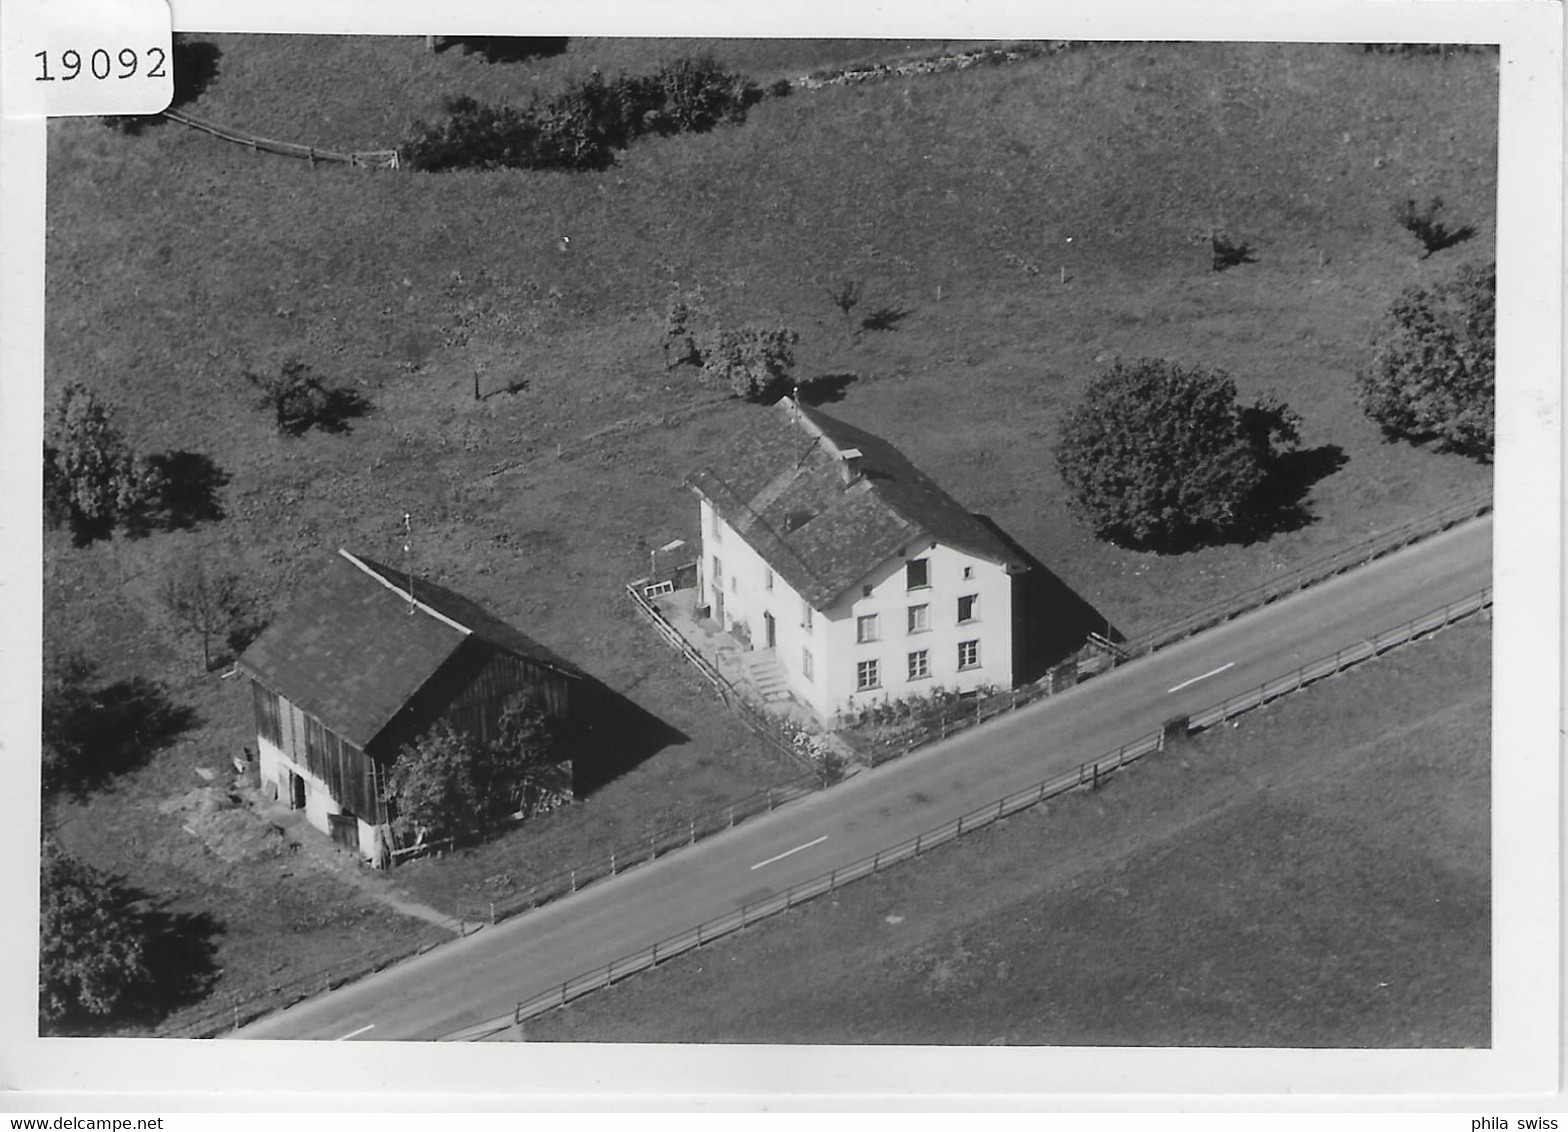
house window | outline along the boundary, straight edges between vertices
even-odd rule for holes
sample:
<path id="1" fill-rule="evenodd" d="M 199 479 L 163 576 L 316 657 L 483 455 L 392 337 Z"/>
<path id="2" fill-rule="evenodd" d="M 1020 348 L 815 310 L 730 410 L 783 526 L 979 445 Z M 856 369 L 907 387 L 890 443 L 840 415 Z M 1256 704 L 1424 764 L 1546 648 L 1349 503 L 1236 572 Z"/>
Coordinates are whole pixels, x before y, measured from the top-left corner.
<path id="1" fill-rule="evenodd" d="M 857 691 L 862 691 L 874 689 L 880 686 L 880 680 L 879 661 L 874 659 L 857 662 Z"/>
<path id="2" fill-rule="evenodd" d="M 927 650 L 919 650 L 908 653 L 908 679 L 912 681 L 929 677 L 929 659 Z"/>
<path id="3" fill-rule="evenodd" d="M 964 580 L 969 580 L 973 578 L 974 574 L 974 568 L 970 566 L 963 567 L 962 576 Z"/>
<path id="4" fill-rule="evenodd" d="M 873 595 L 874 587 L 869 584 L 862 585 L 862 596 L 868 598 Z"/>
<path id="5" fill-rule="evenodd" d="M 809 681 L 814 681 L 814 660 L 812 652 L 808 649 L 803 649 L 802 656 L 802 674 L 805 679 Z"/>
<path id="6" fill-rule="evenodd" d="M 965 595 L 957 598 L 957 620 L 961 624 L 976 620 L 978 616 L 978 595 Z"/>
<path id="7" fill-rule="evenodd" d="M 980 643 L 977 639 L 968 641 L 963 641 L 958 644 L 958 666 L 960 670 L 976 668 L 980 665 L 979 647 Z"/>
<path id="8" fill-rule="evenodd" d="M 914 634 L 929 631 L 929 605 L 921 604 L 908 607 L 908 634 Z"/>
<path id="9" fill-rule="evenodd" d="M 721 586 L 723 581 L 723 569 L 721 559 L 717 556 L 713 556 L 712 563 L 712 567 L 713 579 L 716 587 Z"/>
<path id="10" fill-rule="evenodd" d="M 879 628 L 879 618 L 877 614 L 858 616 L 856 621 L 857 643 L 873 642 L 880 639 Z"/>
<path id="11" fill-rule="evenodd" d="M 716 543 L 722 543 L 722 528 L 720 519 L 716 511 L 710 512 L 712 540 Z"/>
<path id="12" fill-rule="evenodd" d="M 813 611 L 811 606 L 802 600 L 801 607 L 801 626 L 810 632 L 813 628 Z"/>
<path id="13" fill-rule="evenodd" d="M 918 559 L 906 563 L 907 589 L 912 590 L 929 587 L 929 560 L 923 559 Z"/>
<path id="14" fill-rule="evenodd" d="M 772 591 L 774 587 L 774 573 L 771 568 L 764 566 L 764 586 L 767 591 Z"/>

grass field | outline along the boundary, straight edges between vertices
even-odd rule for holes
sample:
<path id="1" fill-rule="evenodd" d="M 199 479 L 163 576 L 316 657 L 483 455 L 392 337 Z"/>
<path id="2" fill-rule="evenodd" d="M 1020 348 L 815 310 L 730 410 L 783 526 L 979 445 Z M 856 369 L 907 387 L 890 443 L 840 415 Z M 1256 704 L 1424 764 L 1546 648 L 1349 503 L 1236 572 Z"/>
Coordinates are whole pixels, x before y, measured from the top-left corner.
<path id="1" fill-rule="evenodd" d="M 888 437 L 969 507 L 990 517 L 1129 634 L 1486 486 L 1489 467 L 1383 440 L 1353 405 L 1351 381 L 1379 312 L 1401 288 L 1493 254 L 1497 99 L 1496 57 L 1375 57 L 1341 45 L 1101 45 L 1015 65 L 769 98 L 741 126 L 638 144 L 602 175 L 380 173 L 255 154 L 169 123 L 129 137 L 84 120 L 50 124 L 46 383 L 82 380 L 113 402 L 138 449 L 205 453 L 224 471 L 221 523 L 78 548 L 57 532 L 46 542 L 46 631 L 51 647 L 84 649 L 110 677 L 157 676 L 197 718 L 166 750 L 77 813 L 81 850 L 156 892 L 184 887 L 194 904 L 235 907 L 267 881 L 210 864 L 201 884 L 123 852 L 126 841 L 179 841 L 181 830 L 145 804 L 251 738 L 244 690 L 196 672 L 197 648 L 170 635 L 153 597 L 162 570 L 181 554 L 226 554 L 276 607 L 339 546 L 396 561 L 404 512 L 413 513 L 415 568 L 480 602 L 580 665 L 684 736 L 581 804 L 473 853 L 407 868 L 392 880 L 437 903 L 478 882 L 521 883 L 798 770 L 733 721 L 616 595 L 647 566 L 647 548 L 696 534 L 696 507 L 680 481 L 754 406 L 714 399 L 686 370 L 663 371 L 657 326 L 669 288 L 701 286 L 726 319 L 782 319 L 801 330 L 798 376 L 853 375 L 832 412 Z M 1304 415 L 1303 442 L 1343 465 L 1309 488 L 1305 523 L 1266 540 L 1165 557 L 1099 543 L 1068 515 L 1050 454 L 1060 413 L 1101 364 L 1146 353 L 1229 368 L 1244 394 L 1272 387 Z M 555 57 L 496 65 L 406 39 L 221 36 L 216 76 L 187 112 L 271 138 L 354 149 L 389 146 L 451 93 L 518 102 L 593 67 L 639 72 L 696 44 L 577 40 Z M 343 435 L 276 436 L 241 374 L 294 354 L 374 406 Z M 764 79 L 929 45 L 782 41 L 710 44 L 723 62 Z M 1476 238 L 1428 260 L 1390 217 L 1395 200 L 1439 195 Z M 846 279 L 864 284 L 863 309 L 891 311 L 893 330 L 850 337 L 824 289 Z M 1256 263 L 1212 273 L 1207 235 L 1216 226 L 1255 248 Z M 265 900 L 232 920 L 223 947 L 272 928 Z M 316 946 L 281 949 L 289 963 L 314 963 Z"/>
<path id="2" fill-rule="evenodd" d="M 1027 812 L 525 1024 L 527 1038 L 540 1041 L 1123 1045 L 1319 1047 L 1485 1047 L 1490 1041 L 1489 623 L 1481 619 L 1462 623 L 1197 738 L 1188 749 L 1139 764 L 1096 794 L 1080 793 Z"/>

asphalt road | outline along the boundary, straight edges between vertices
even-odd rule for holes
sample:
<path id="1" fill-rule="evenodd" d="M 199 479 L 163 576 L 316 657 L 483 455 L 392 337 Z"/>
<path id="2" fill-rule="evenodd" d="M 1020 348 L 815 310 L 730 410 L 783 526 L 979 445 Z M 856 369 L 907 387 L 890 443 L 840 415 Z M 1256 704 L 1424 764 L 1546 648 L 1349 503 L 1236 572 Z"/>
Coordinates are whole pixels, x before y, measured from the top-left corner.
<path id="1" fill-rule="evenodd" d="M 243 1028 L 237 1037 L 429 1041 L 510 1014 L 515 1003 L 748 903 L 880 851 L 1156 730 L 1169 718 L 1195 712 L 1473 593 L 1492 583 L 1492 524 L 1489 515 L 1439 535 L 946 741 L 936 744 L 672 854 Z"/>

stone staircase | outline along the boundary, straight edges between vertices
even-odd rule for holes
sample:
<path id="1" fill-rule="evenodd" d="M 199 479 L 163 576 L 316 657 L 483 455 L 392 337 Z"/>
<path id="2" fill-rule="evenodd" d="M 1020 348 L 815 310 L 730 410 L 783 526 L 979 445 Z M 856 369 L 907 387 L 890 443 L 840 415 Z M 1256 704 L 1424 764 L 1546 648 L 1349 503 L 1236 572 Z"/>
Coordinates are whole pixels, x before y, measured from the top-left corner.
<path id="1" fill-rule="evenodd" d="M 772 650 L 751 650 L 741 654 L 740 658 L 747 682 L 765 702 L 771 703 L 789 699 L 790 695 L 785 677 Z"/>

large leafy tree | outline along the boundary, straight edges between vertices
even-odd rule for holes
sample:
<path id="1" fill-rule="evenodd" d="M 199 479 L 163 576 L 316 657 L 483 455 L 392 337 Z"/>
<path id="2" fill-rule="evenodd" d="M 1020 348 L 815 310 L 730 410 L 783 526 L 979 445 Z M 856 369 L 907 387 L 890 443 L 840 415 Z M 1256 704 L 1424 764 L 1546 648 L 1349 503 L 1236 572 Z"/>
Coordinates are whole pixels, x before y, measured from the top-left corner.
<path id="1" fill-rule="evenodd" d="M 482 836 L 501 826 L 512 813 L 532 813 L 549 806 L 569 792 L 569 783 L 558 757 L 558 731 L 541 706 L 530 698 L 517 698 L 503 711 L 497 736 L 488 741 L 440 722 L 416 742 L 400 751 L 387 782 L 395 808 L 394 829 L 400 839 Z"/>
<path id="2" fill-rule="evenodd" d="M 1407 287 L 1390 307 L 1376 342 L 1372 363 L 1358 374 L 1358 393 L 1363 410 L 1390 436 L 1415 441 L 1435 441 L 1440 448 L 1484 458 L 1492 455 L 1495 432 L 1495 317 L 1496 263 L 1462 266 L 1455 274 L 1429 288 Z"/>
<path id="3" fill-rule="evenodd" d="M 800 338 L 797 331 L 783 326 L 771 327 L 748 325 L 738 328 L 714 327 L 698 344 L 703 378 L 716 384 L 726 384 L 737 397 L 755 400 L 764 399 L 787 384 L 794 361 L 794 347 Z"/>
<path id="4" fill-rule="evenodd" d="M 1185 366 L 1162 359 L 1145 359 L 1129 365 L 1118 363 L 1092 382 L 1081 402 L 1067 413 L 1057 451 L 1057 465 L 1070 491 L 1073 508 L 1102 536 L 1133 545 L 1169 549 L 1233 533 L 1257 519 L 1267 478 L 1281 449 L 1297 441 L 1299 417 L 1271 396 L 1245 406 L 1239 403 L 1235 384 L 1223 371 Z"/>
<path id="5" fill-rule="evenodd" d="M 42 863 L 39 990 L 41 1019 L 47 1024 L 83 1014 L 108 1015 L 139 993 L 151 981 L 147 961 L 148 937 L 142 919 L 130 906 L 130 896 L 119 879 L 83 863 L 52 844 L 44 844 Z"/>
<path id="6" fill-rule="evenodd" d="M 46 503 L 56 520 L 69 520 L 81 534 L 100 534 L 152 507 L 161 491 L 160 477 L 152 463 L 134 453 L 115 422 L 113 409 L 81 382 L 67 384 L 56 407 L 53 443 L 45 448 Z"/>

